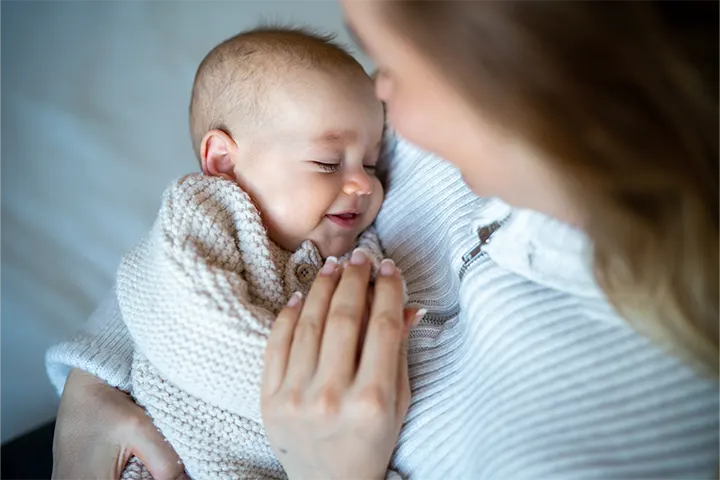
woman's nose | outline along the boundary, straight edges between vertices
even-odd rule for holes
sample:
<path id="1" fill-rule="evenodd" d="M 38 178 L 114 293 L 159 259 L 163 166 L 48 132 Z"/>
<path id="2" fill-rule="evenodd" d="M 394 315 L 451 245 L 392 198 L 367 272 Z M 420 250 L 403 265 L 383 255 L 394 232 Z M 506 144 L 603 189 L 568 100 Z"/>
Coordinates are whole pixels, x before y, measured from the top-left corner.
<path id="1" fill-rule="evenodd" d="M 350 172 L 346 178 L 343 187 L 343 192 L 348 195 L 370 195 L 373 191 L 373 184 L 372 180 L 362 167 L 361 169 Z"/>

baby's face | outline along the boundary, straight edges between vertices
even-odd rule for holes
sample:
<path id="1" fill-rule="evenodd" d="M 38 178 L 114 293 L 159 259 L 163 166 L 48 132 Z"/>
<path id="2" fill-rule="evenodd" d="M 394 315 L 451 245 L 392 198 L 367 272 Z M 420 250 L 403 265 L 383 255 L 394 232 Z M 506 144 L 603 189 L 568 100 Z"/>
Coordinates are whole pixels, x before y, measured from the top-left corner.
<path id="1" fill-rule="evenodd" d="M 379 211 L 383 198 L 383 189 L 375 173 L 382 140 L 384 116 L 381 103 L 375 98 L 371 81 L 356 74 L 339 77 L 320 72 L 311 72 L 271 90 L 262 101 L 268 120 L 245 140 L 242 132 L 233 132 L 238 146 L 235 171 L 238 181 L 256 202 L 272 240 L 287 250 L 294 251 L 304 240 L 313 240 L 323 257 L 342 255 L 352 249 L 359 234 L 371 224 Z"/>

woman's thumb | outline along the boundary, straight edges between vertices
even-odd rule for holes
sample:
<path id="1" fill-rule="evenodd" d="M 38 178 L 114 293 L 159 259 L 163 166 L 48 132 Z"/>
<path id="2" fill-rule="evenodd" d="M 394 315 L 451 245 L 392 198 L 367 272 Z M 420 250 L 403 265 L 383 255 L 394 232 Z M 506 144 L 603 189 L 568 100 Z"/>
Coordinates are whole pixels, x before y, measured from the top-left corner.
<path id="1" fill-rule="evenodd" d="M 407 307 L 404 311 L 404 323 L 405 329 L 403 338 L 406 339 L 412 329 L 417 326 L 427 313 L 427 309 L 419 307 Z"/>
<path id="2" fill-rule="evenodd" d="M 163 480 L 189 479 L 185 472 L 184 466 L 179 457 L 172 447 L 155 427 L 152 423 L 144 424 L 133 443 L 133 452 L 142 462 L 155 480 Z"/>
<path id="3" fill-rule="evenodd" d="M 404 321 L 405 329 L 399 350 L 398 361 L 396 408 L 397 417 L 401 423 L 406 414 L 409 407 L 411 393 L 409 381 L 407 352 L 409 332 L 420 322 L 427 312 L 426 308 L 409 307 L 404 310 Z"/>

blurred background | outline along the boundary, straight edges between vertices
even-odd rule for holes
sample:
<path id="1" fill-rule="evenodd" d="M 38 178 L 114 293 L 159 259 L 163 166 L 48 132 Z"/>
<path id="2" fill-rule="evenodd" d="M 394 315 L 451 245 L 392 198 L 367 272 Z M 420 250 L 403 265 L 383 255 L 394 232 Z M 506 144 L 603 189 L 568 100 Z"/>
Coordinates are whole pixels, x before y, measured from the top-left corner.
<path id="1" fill-rule="evenodd" d="M 120 258 L 151 226 L 164 188 L 173 177 L 198 169 L 189 138 L 187 112 L 193 76 L 200 61 L 215 44 L 263 21 L 315 27 L 325 32 L 335 32 L 340 43 L 352 45 L 343 27 L 341 8 L 335 1 L 320 1 L 183 1 L 179 2 L 71 1 L 3 1 L 0 7 L 1 31 L 2 144 L 1 199 L 2 268 L 1 333 L 1 431 L 3 445 L 54 419 L 59 401 L 45 374 L 43 355 L 48 346 L 75 333 L 110 287 Z M 369 68 L 369 60 L 360 56 L 361 63 Z"/>

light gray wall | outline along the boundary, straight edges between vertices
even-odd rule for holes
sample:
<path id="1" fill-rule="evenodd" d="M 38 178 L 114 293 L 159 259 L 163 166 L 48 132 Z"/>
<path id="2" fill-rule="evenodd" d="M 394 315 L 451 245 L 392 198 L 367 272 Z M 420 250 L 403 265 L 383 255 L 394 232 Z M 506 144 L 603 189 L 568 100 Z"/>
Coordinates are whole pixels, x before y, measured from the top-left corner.
<path id="1" fill-rule="evenodd" d="M 75 332 L 111 285 L 120 256 L 148 230 L 158 206 L 162 189 L 173 177 L 197 169 L 188 134 L 187 107 L 193 75 L 201 59 L 214 44 L 261 21 L 300 23 L 338 32 L 340 42 L 351 43 L 343 29 L 340 7 L 333 1 L 221 1 L 2 2 L 1 15 L 2 129 L 1 216 L 2 247 L 1 356 L 2 443 L 54 417 L 58 401 L 46 378 L 43 361 L 45 348 Z"/>

